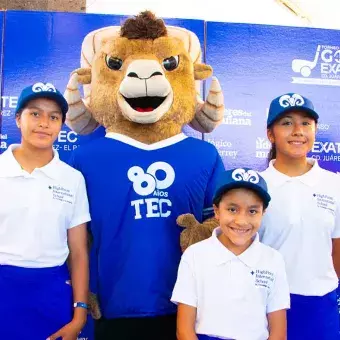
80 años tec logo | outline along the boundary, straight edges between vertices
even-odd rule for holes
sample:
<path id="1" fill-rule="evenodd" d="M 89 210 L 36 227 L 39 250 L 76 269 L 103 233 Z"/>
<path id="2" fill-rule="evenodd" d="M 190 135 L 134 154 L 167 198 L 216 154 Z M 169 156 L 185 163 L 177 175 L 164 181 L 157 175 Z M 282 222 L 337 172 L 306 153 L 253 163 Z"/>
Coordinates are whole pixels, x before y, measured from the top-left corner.
<path id="1" fill-rule="evenodd" d="M 127 177 L 133 184 L 133 188 L 136 194 L 144 197 L 153 194 L 155 197 L 135 200 L 130 202 L 135 209 L 135 219 L 150 218 L 168 217 L 172 213 L 169 209 L 172 205 L 171 201 L 165 197 L 168 197 L 168 192 L 164 191 L 170 187 L 174 183 L 175 177 L 175 172 L 172 166 L 165 162 L 160 161 L 152 164 L 147 168 L 146 173 L 140 166 L 134 166 L 129 169 L 127 173 Z M 161 173 L 166 176 L 160 176 Z M 159 197 L 163 197 L 165 198 L 157 198 Z"/>

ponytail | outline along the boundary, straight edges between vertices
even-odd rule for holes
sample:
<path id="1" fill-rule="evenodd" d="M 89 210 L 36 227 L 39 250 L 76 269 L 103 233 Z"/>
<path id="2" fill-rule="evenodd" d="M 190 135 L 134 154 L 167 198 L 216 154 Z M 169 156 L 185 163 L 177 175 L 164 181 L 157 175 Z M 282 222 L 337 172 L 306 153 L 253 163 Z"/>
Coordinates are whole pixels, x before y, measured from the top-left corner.
<path id="1" fill-rule="evenodd" d="M 271 160 L 276 159 L 276 148 L 275 143 L 273 143 L 270 150 L 268 154 L 268 164 Z"/>

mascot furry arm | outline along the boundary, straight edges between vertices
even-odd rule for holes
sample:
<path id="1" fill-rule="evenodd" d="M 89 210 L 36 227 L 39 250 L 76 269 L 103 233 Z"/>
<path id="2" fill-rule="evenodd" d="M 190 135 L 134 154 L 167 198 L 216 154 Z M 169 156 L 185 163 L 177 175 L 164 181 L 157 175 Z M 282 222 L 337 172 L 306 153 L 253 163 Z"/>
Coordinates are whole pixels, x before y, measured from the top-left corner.
<path id="1" fill-rule="evenodd" d="M 177 247 L 183 250 L 189 245 L 209 237 L 217 222 L 211 219 L 199 224 L 196 218 L 201 220 L 212 215 L 212 189 L 215 176 L 223 167 L 217 151 L 211 144 L 191 138 L 187 138 L 181 134 L 184 125 L 189 124 L 195 129 L 201 132 L 210 132 L 222 121 L 224 108 L 222 91 L 216 78 L 212 79 L 211 87 L 205 103 L 199 96 L 200 81 L 212 76 L 212 67 L 201 63 L 201 51 L 199 41 L 196 35 L 189 31 L 178 27 L 165 26 L 163 21 L 147 11 L 134 18 L 129 19 L 120 27 L 106 27 L 89 33 L 83 41 L 81 57 L 81 68 L 74 71 L 71 75 L 65 94 L 70 107 L 66 122 L 69 127 L 79 134 L 87 134 L 93 132 L 100 124 L 106 128 L 107 137 L 114 139 L 116 143 L 103 154 L 99 151 L 103 146 L 93 142 L 80 148 L 78 166 L 87 181 L 92 220 L 91 228 L 94 232 L 94 245 L 98 252 L 105 250 L 99 242 L 105 242 L 117 232 L 112 221 L 112 234 L 102 235 L 97 226 L 106 224 L 101 219 L 109 213 L 103 206 L 97 215 L 94 207 L 102 197 L 96 193 L 97 187 L 122 184 L 128 178 L 133 184 L 133 191 L 143 197 L 163 195 L 173 199 L 146 198 L 147 217 L 154 217 L 148 220 L 150 229 L 155 222 L 160 230 L 171 230 L 181 236 Z M 160 149 L 158 156 L 161 161 L 154 162 L 146 171 L 139 166 L 128 168 L 115 177 L 115 183 L 107 182 L 99 177 L 109 169 L 111 157 L 117 157 L 110 174 L 124 167 L 122 157 L 129 157 L 129 154 L 116 153 L 123 143 L 147 150 Z M 130 203 L 129 198 L 121 215 L 127 216 L 132 205 L 135 209 L 134 219 L 128 222 L 141 228 L 143 200 L 135 200 Z M 110 291 L 106 295 L 102 292 L 101 307 L 104 300 L 104 315 L 115 315 L 107 304 L 108 295 L 113 300 L 120 298 Z M 171 144 L 175 143 L 177 160 L 172 160 L 173 164 L 164 163 Z M 146 189 L 138 186 L 136 180 L 142 173 L 148 186 L 153 188 L 150 192 Z M 163 180 L 157 179 L 155 163 L 159 169 L 164 170 L 169 177 Z M 100 311 L 96 302 L 96 297 L 92 296 L 92 304 L 95 318 L 100 317 Z M 172 260 L 175 269 L 181 256 L 177 251 Z M 183 195 L 173 197 L 172 191 L 177 185 L 177 190 L 183 190 Z M 176 230 L 176 218 L 179 225 L 187 228 L 181 233 Z M 78 88 L 79 83 L 84 86 L 84 100 Z M 95 162 L 98 167 L 95 173 L 90 162 Z M 99 280 L 107 280 L 106 275 L 99 274 Z M 119 197 L 112 197 L 112 206 Z M 131 193 L 131 182 L 126 190 Z M 108 138 L 97 143 L 107 143 Z M 167 297 L 170 292 L 160 292 Z M 181 182 L 181 177 L 185 176 L 186 180 Z M 193 162 L 198 162 L 197 166 L 193 167 Z M 131 241 L 125 238 L 126 245 Z M 144 247 L 157 247 L 148 244 Z M 174 247 L 168 242 L 167 247 Z M 174 281 L 175 277 L 168 280 Z"/>

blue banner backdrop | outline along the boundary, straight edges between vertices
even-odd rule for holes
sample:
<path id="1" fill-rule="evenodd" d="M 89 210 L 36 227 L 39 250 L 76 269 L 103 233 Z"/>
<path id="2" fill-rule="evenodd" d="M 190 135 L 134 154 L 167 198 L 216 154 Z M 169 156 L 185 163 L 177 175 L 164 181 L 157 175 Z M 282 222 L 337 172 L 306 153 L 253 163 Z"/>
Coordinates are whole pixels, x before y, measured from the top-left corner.
<path id="1" fill-rule="evenodd" d="M 331 30 L 261 25 L 234 24 L 207 22 L 206 62 L 214 66 L 214 73 L 220 79 L 225 98 L 226 107 L 224 123 L 212 133 L 205 136 L 206 140 L 217 146 L 227 168 L 246 165 L 262 171 L 267 165 L 267 154 L 271 146 L 266 137 L 266 121 L 270 100 L 286 92 L 295 92 L 303 94 L 311 99 L 320 115 L 317 134 L 317 140 L 310 155 L 319 160 L 321 166 L 335 172 L 340 172 L 340 103 L 339 99 L 340 89 L 340 31 Z"/>

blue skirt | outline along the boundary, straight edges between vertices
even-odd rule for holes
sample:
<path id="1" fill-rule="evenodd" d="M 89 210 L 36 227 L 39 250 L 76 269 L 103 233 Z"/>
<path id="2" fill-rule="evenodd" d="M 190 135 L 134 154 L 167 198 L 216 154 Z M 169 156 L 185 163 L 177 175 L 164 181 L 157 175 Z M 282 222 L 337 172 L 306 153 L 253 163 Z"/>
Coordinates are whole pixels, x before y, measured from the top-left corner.
<path id="1" fill-rule="evenodd" d="M 35 269 L 0 265 L 0 339 L 7 340 L 45 340 L 50 336 L 72 320 L 73 314 L 73 306 L 72 287 L 66 282 L 69 278 L 68 271 L 66 265 L 59 267 Z"/>
<path id="2" fill-rule="evenodd" d="M 291 307 L 287 312 L 287 340 L 339 340 L 339 316 L 336 291 L 333 291 L 323 296 L 306 296 L 291 294 Z"/>

